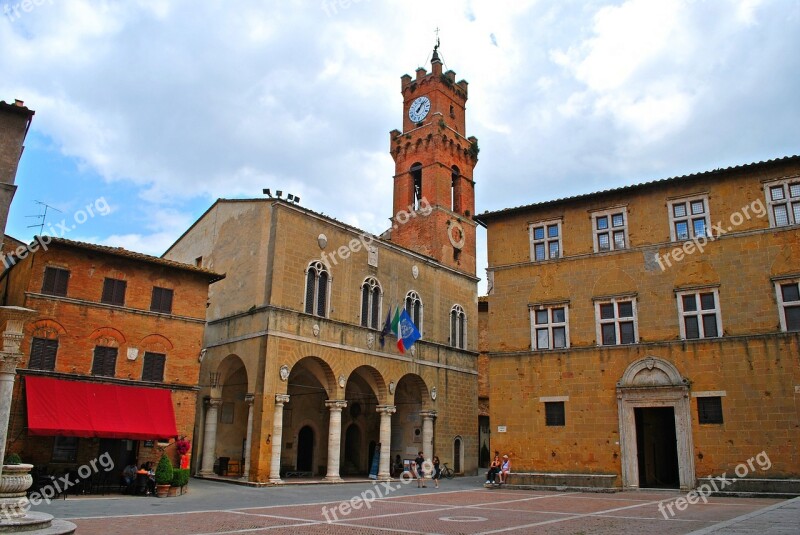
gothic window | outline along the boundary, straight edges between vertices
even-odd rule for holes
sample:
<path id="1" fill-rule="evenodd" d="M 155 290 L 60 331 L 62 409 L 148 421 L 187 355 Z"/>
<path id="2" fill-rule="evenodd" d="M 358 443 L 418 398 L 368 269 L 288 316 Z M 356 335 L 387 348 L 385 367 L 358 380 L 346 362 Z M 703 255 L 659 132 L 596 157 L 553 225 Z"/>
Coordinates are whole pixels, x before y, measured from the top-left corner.
<path id="1" fill-rule="evenodd" d="M 422 163 L 414 163 L 409 170 L 412 178 L 413 190 L 413 205 L 415 210 L 420 207 L 420 201 L 422 197 Z"/>
<path id="2" fill-rule="evenodd" d="M 405 308 L 418 330 L 422 333 L 423 329 L 422 325 L 423 315 L 423 307 L 421 298 L 417 292 L 413 291 L 409 291 L 405 299 Z"/>
<path id="3" fill-rule="evenodd" d="M 326 268 L 322 262 L 318 261 L 313 261 L 309 266 L 306 272 L 306 282 L 305 313 L 327 318 L 327 308 L 330 276 Z"/>
<path id="4" fill-rule="evenodd" d="M 361 287 L 361 296 L 362 300 L 361 315 L 361 326 L 373 329 L 381 329 L 380 321 L 381 291 L 380 283 L 375 278 L 371 277 L 365 280 Z"/>
<path id="5" fill-rule="evenodd" d="M 450 321 L 451 325 L 450 330 L 450 346 L 462 349 L 466 349 L 466 315 L 461 305 L 455 304 L 451 310 L 450 317 Z"/>

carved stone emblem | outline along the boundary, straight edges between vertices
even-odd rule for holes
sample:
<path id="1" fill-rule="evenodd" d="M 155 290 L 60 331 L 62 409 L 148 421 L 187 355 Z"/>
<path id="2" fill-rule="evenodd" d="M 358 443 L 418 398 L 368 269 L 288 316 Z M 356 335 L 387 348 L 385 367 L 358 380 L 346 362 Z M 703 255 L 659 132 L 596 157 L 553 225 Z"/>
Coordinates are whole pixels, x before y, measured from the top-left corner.
<path id="1" fill-rule="evenodd" d="M 286 365 L 282 365 L 279 371 L 280 377 L 282 381 L 286 381 L 288 379 L 290 372 L 289 367 Z"/>
<path id="2" fill-rule="evenodd" d="M 318 243 L 320 248 L 323 249 L 327 246 L 328 240 L 326 235 L 321 233 L 318 237 Z"/>
<path id="3" fill-rule="evenodd" d="M 312 331 L 315 337 L 318 337 L 320 332 L 320 328 L 318 324 L 314 324 L 312 328 Z"/>
<path id="4" fill-rule="evenodd" d="M 431 390 L 431 399 L 435 401 L 437 397 L 437 388 L 435 387 L 434 386 Z"/>
<path id="5" fill-rule="evenodd" d="M 392 380 L 389 384 L 389 393 L 393 395 L 395 390 L 395 384 Z"/>
<path id="6" fill-rule="evenodd" d="M 373 333 L 368 333 L 367 336 L 367 345 L 369 349 L 372 349 L 374 345 L 375 337 Z"/>
<path id="7" fill-rule="evenodd" d="M 417 265 L 413 265 L 412 268 L 412 275 L 414 279 L 417 279 L 419 275 L 419 269 Z"/>
<path id="8" fill-rule="evenodd" d="M 344 375 L 342 374 L 341 374 L 338 379 L 338 383 L 340 387 L 340 388 L 344 388 L 346 383 L 346 379 Z"/>

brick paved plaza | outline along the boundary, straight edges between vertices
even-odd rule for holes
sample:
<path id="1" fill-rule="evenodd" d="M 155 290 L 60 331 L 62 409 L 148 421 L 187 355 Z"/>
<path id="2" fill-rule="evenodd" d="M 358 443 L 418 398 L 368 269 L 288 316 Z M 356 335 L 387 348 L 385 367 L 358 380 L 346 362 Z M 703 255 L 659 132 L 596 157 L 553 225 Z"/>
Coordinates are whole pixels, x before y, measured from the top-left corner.
<path id="1" fill-rule="evenodd" d="M 718 533 L 796 533 L 800 520 L 800 502 L 774 499 L 735 498 L 709 498 L 707 504 L 690 505 L 667 520 L 659 510 L 659 502 L 666 504 L 682 496 L 676 492 L 646 491 L 604 494 L 592 493 L 483 489 L 476 477 L 443 482 L 441 490 L 394 483 L 389 495 L 342 515 L 340 504 L 368 491 L 386 493 L 385 487 L 364 483 L 337 485 L 288 485 L 281 488 L 253 488 L 192 479 L 190 495 L 165 499 L 119 496 L 70 498 L 37 508 L 76 523 L 80 535 L 163 533 L 183 535 L 215 534 L 318 533 L 350 534 L 385 533 L 485 534 L 492 533 L 602 534 L 649 533 L 657 534 Z"/>

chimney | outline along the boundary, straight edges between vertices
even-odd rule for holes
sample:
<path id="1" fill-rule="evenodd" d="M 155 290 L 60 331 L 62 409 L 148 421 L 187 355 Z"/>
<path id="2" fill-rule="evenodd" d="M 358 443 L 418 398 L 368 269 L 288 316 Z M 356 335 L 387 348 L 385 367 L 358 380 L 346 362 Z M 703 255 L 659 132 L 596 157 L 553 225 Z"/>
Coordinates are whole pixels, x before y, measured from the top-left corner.
<path id="1" fill-rule="evenodd" d="M 24 107 L 24 101 L 17 99 L 16 98 L 14 102 L 16 106 L 20 107 Z"/>

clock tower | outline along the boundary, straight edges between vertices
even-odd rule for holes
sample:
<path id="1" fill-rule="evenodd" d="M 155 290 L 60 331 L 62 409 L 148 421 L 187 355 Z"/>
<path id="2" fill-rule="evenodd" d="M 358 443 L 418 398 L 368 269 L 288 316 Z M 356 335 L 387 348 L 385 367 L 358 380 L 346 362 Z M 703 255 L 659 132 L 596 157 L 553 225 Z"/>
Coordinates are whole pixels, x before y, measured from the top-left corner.
<path id="1" fill-rule="evenodd" d="M 415 79 L 408 75 L 401 76 L 401 92 L 403 96 L 403 131 L 394 130 L 390 131 L 390 152 L 395 162 L 394 194 L 391 241 L 432 258 L 441 263 L 473 276 L 476 272 L 476 224 L 473 220 L 474 210 L 474 190 L 473 171 L 478 159 L 478 140 L 474 137 L 465 137 L 465 108 L 469 85 L 463 80 L 456 82 L 454 71 L 443 72 L 437 44 L 433 52 L 430 74 L 422 67 L 417 69 Z"/>

